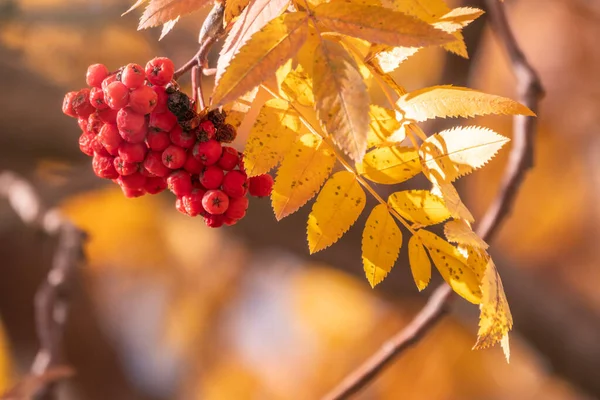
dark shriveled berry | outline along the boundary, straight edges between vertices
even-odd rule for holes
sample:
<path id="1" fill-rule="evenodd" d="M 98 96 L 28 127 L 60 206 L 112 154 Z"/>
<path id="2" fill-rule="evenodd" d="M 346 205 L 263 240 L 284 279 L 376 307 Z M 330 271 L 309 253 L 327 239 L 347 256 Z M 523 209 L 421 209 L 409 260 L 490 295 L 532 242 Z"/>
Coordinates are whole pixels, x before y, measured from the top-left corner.
<path id="1" fill-rule="evenodd" d="M 220 126 L 224 124 L 225 122 L 226 114 L 222 111 L 218 109 L 216 109 L 210 111 L 207 116 L 208 120 L 209 120 L 216 126 Z"/>
<path id="2" fill-rule="evenodd" d="M 219 142 L 228 143 L 230 143 L 234 141 L 237 135 L 237 133 L 236 128 L 229 124 L 225 124 L 220 127 L 217 130 L 215 137 Z"/>

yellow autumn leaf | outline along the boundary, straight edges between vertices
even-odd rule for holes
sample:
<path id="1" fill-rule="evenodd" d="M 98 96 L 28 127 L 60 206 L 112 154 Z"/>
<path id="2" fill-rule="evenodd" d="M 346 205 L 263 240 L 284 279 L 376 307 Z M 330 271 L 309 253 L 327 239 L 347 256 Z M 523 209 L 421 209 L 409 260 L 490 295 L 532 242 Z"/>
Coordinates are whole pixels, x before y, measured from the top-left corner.
<path id="1" fill-rule="evenodd" d="M 366 87 L 354 61 L 340 44 L 327 40 L 321 40 L 315 51 L 313 69 L 313 90 L 317 115 L 326 131 L 333 139 L 336 144 L 355 161 L 360 161 L 365 154 L 369 127 L 369 118 L 368 113 L 370 100 Z"/>
<path id="2" fill-rule="evenodd" d="M 389 73 L 398 68 L 400 64 L 419 51 L 422 47 L 391 47 L 383 45 L 376 45 L 373 46 L 368 58 L 374 56 L 383 72 Z"/>
<path id="3" fill-rule="evenodd" d="M 397 136 L 396 141 L 401 135 L 394 135 L 401 130 L 405 133 L 397 119 L 395 111 L 372 104 L 369 107 L 369 131 L 367 137 L 367 146 L 368 148 L 385 143 L 392 135 Z M 405 138 L 401 137 L 400 141 Z"/>
<path id="4" fill-rule="evenodd" d="M 428 23 L 399 12 L 377 6 L 335 1 L 319 5 L 314 11 L 314 15 L 321 26 L 331 31 L 377 43 L 386 44 L 392 46 L 416 46 L 420 47 L 443 44 L 452 41 L 453 37 L 443 31 L 436 29 Z"/>
<path id="5" fill-rule="evenodd" d="M 283 81 L 281 88 L 284 93 L 293 101 L 303 106 L 312 107 L 314 104 L 314 100 L 312 79 L 302 65 L 298 65 L 295 69 L 290 72 Z"/>
<path id="6" fill-rule="evenodd" d="M 493 261 L 489 258 L 481 284 L 482 299 L 480 306 L 480 314 L 478 336 L 474 349 L 480 349 L 487 348 L 499 342 L 500 342 L 507 360 L 509 362 L 510 352 L 508 342 L 508 334 L 513 325 L 513 320 L 499 274 Z"/>
<path id="7" fill-rule="evenodd" d="M 366 196 L 364 192 L 353 173 L 346 171 L 339 171 L 328 180 L 319 194 L 308 217 L 307 230 L 307 235 L 310 255 L 328 247 L 337 241 L 356 221 L 365 206 Z"/>
<path id="8" fill-rule="evenodd" d="M 451 214 L 452 218 L 463 219 L 469 222 L 474 222 L 474 218 L 466 206 L 462 201 L 457 191 L 451 183 L 435 183 L 432 188 L 431 192 L 435 195 L 442 198 L 446 207 Z"/>
<path id="9" fill-rule="evenodd" d="M 471 246 L 476 248 L 487 249 L 489 245 L 475 233 L 467 221 L 461 219 L 459 220 L 454 220 L 446 222 L 444 226 L 444 234 L 449 242 L 451 242 Z"/>
<path id="10" fill-rule="evenodd" d="M 362 257 L 364 269 L 367 279 L 373 288 L 384 279 L 391 270 L 395 263 L 402 245 L 402 234 L 388 210 L 387 206 L 382 203 L 374 207 L 366 222 L 362 237 Z"/>
<path id="11" fill-rule="evenodd" d="M 442 222 L 451 217 L 450 213 L 446 207 L 442 199 L 434 195 L 430 191 L 424 190 L 406 190 L 391 194 L 388 199 L 388 204 L 404 218 L 422 226 L 432 225 Z"/>
<path id="12" fill-rule="evenodd" d="M 449 183 L 485 165 L 510 139 L 496 133 L 488 128 L 470 126 L 468 127 L 459 127 L 443 131 L 428 138 L 422 143 L 419 151 L 424 174 L 432 183 Z"/>
<path id="13" fill-rule="evenodd" d="M 273 74 L 281 66 L 297 53 L 307 37 L 308 30 L 307 17 L 305 13 L 289 13 L 273 19 L 257 32 L 240 48 L 238 53 L 233 56 L 230 63 L 221 76 L 213 92 L 212 101 L 214 106 L 226 103 L 242 95 L 255 87 Z"/>
<path id="14" fill-rule="evenodd" d="M 411 178 L 421 172 L 421 166 L 418 151 L 411 147 L 398 146 L 377 148 L 368 152 L 363 159 L 362 163 L 357 163 L 356 168 L 358 173 L 373 182 L 385 184 L 395 184 L 403 182 Z"/>
<path id="15" fill-rule="evenodd" d="M 431 262 L 428 256 L 421 240 L 417 235 L 413 235 L 410 239 L 408 245 L 408 249 L 409 261 L 413 278 L 418 289 L 420 291 L 424 290 L 428 285 L 431 278 Z"/>
<path id="16" fill-rule="evenodd" d="M 271 169 L 276 166 L 289 150 L 296 139 L 298 131 L 300 127 L 300 121 L 298 113 L 290 107 L 288 102 L 280 99 L 271 99 L 266 102 L 261 109 L 248 138 L 244 152 L 244 164 L 247 174 L 252 177 L 266 173 Z"/>
<path id="17" fill-rule="evenodd" d="M 207 4 L 212 3 L 208 0 L 150 0 L 140 19 L 138 29 L 144 29 L 157 26 L 165 23 L 171 20 L 175 20 L 179 16 L 188 14 L 198 10 Z M 132 9 L 141 4 L 139 1 L 132 8 Z"/>
<path id="18" fill-rule="evenodd" d="M 224 17 L 224 21 L 225 25 L 229 24 L 233 20 L 238 17 L 247 6 L 250 2 L 250 0 L 227 0 L 225 2 Z"/>
<path id="19" fill-rule="evenodd" d="M 403 110 L 405 119 L 420 122 L 433 118 L 460 117 L 471 117 L 490 114 L 517 115 L 536 116 L 529 108 L 513 100 L 499 96 L 488 94 L 468 88 L 445 85 L 425 88 L 408 93 L 401 97 L 396 103 L 399 108 Z"/>
<path id="20" fill-rule="evenodd" d="M 458 295 L 475 304 L 480 304 L 482 297 L 481 289 L 479 288 L 480 280 L 473 271 L 467 264 L 467 259 L 460 253 L 458 249 L 438 236 L 428 231 L 422 229 L 415 232 L 418 236 L 427 250 L 434 264 L 444 279 Z"/>
<path id="21" fill-rule="evenodd" d="M 334 151 L 321 138 L 311 133 L 306 133 L 296 141 L 279 167 L 271 195 L 272 205 L 276 219 L 280 220 L 296 211 L 314 197 L 330 174 L 336 161 Z"/>

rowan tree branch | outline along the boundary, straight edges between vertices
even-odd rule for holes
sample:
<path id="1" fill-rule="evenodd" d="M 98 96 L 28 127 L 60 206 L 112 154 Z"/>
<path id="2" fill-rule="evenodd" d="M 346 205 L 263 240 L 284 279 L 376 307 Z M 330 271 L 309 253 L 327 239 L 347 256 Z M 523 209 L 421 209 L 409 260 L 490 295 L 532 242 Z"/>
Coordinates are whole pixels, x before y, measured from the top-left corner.
<path id="1" fill-rule="evenodd" d="M 78 268 L 84 260 L 83 245 L 87 235 L 54 209 L 46 209 L 39 195 L 31 183 L 14 173 L 6 171 L 0 173 L 0 197 L 6 198 L 14 211 L 24 223 L 52 237 L 56 237 L 58 242 L 50 269 L 46 278 L 35 295 L 35 318 L 37 335 L 41 345 L 30 369 L 30 375 L 26 377 L 7 393 L 3 394 L 2 399 L 21 398 L 29 398 L 37 394 L 40 399 L 54 399 L 53 385 L 56 381 L 71 376 L 74 372 L 64 364 L 62 345 L 62 339 L 68 315 L 69 305 L 68 293 Z"/>
<path id="2" fill-rule="evenodd" d="M 348 398 L 372 382 L 380 372 L 407 349 L 418 342 L 422 338 L 437 324 L 448 311 L 450 303 L 454 297 L 451 287 L 444 283 L 435 289 L 424 307 L 406 327 L 392 337 L 375 353 L 344 379 L 330 392 L 323 397 L 324 400 L 339 400 Z M 487 210 L 476 232 L 487 242 L 491 242 L 501 225 L 508 217 L 527 171 L 533 167 L 537 119 L 533 117 L 516 116 L 514 120 L 513 137 L 513 145 L 497 196 Z M 497 0 L 486 0 L 489 22 L 495 34 L 502 44 L 510 60 L 512 70 L 516 78 L 519 101 L 528 107 L 537 114 L 540 101 L 544 94 L 540 78 L 529 63 L 516 41 L 508 23 L 503 5 Z"/>

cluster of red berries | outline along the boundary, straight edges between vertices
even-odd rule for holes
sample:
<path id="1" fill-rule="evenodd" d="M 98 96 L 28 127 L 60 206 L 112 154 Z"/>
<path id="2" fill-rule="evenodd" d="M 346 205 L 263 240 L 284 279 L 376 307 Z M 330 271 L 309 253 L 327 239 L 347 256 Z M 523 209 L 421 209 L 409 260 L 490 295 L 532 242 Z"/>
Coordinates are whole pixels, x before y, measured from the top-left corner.
<path id="1" fill-rule="evenodd" d="M 145 68 L 137 64 L 129 64 L 112 73 L 102 64 L 91 65 L 87 70 L 86 81 L 89 87 L 65 95 L 62 111 L 67 115 L 76 118 L 82 131 L 79 141 L 80 151 L 93 158 L 92 166 L 96 176 L 112 180 L 120 186 L 126 197 L 137 197 L 147 194 L 156 194 L 168 189 L 177 196 L 176 209 L 189 216 L 202 216 L 209 227 L 232 225 L 244 217 L 248 206 L 247 194 L 260 197 L 269 195 L 273 185 L 273 178 L 267 174 L 250 178 L 245 173 L 242 154 L 232 147 L 224 145 L 235 140 L 236 130 L 232 125 L 225 123 L 225 114 L 217 109 L 199 116 L 191 99 L 179 89 L 173 80 L 174 64 L 169 58 L 159 57 L 148 62 Z"/>

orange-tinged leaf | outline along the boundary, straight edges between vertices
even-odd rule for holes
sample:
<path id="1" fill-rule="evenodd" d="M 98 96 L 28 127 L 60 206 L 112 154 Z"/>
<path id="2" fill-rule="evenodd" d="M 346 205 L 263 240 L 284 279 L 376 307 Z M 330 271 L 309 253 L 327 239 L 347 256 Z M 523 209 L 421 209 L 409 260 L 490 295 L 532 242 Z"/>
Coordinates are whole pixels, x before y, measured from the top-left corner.
<path id="1" fill-rule="evenodd" d="M 238 17 L 249 4 L 251 0 L 225 0 L 224 20 L 225 24 L 229 24 L 233 20 Z"/>
<path id="2" fill-rule="evenodd" d="M 159 39 L 159 41 L 163 39 L 174 27 L 181 17 L 179 15 L 178 17 L 172 20 L 165 22 L 163 25 Z"/>
<path id="3" fill-rule="evenodd" d="M 400 64 L 419 51 L 422 47 L 392 47 L 381 45 L 374 45 L 370 54 L 374 54 L 378 64 L 382 70 L 384 72 L 388 73 L 393 71 L 398 68 Z"/>
<path id="4" fill-rule="evenodd" d="M 313 86 L 312 79 L 307 71 L 303 67 L 302 65 L 299 65 L 287 75 L 281 86 L 282 91 L 293 101 L 303 106 L 312 107 L 314 103 Z"/>
<path id="5" fill-rule="evenodd" d="M 215 85 L 217 85 L 226 69 L 229 65 L 234 55 L 238 53 L 240 49 L 254 34 L 262 29 L 268 22 L 281 15 L 281 14 L 289 4 L 289 0 L 251 0 L 250 4 L 243 10 L 239 17 L 234 23 L 225 40 L 218 59 L 215 80 Z"/>
<path id="6" fill-rule="evenodd" d="M 476 19 L 483 15 L 484 11 L 476 8 L 468 7 L 460 7 L 451 10 L 434 22 L 433 25 L 449 33 L 459 30 L 467 26 Z"/>
<path id="7" fill-rule="evenodd" d="M 364 269 L 367 279 L 373 288 L 384 279 L 391 270 L 395 263 L 402 245 L 402 234 L 388 210 L 386 204 L 380 204 L 374 207 L 366 222 L 362 237 L 362 257 Z"/>
<path id="8" fill-rule="evenodd" d="M 495 265 L 492 260 L 488 256 L 488 263 L 481 284 L 482 299 L 480 306 L 480 313 L 478 337 L 474 349 L 480 349 L 487 348 L 499 342 L 500 342 L 505 355 L 508 363 L 510 356 L 510 351 L 508 343 L 508 334 L 513 325 L 513 321 L 501 280 Z"/>
<path id="9" fill-rule="evenodd" d="M 257 86 L 269 77 L 274 74 L 276 70 L 296 54 L 306 39 L 308 31 L 307 17 L 305 13 L 291 13 L 282 15 L 272 20 L 259 31 L 254 34 L 240 49 L 224 72 L 214 90 L 212 99 L 214 107 L 231 101 Z"/>
<path id="10" fill-rule="evenodd" d="M 394 139 L 400 141 L 404 140 L 405 133 L 397 119 L 395 111 L 372 104 L 369 107 L 369 116 L 370 120 L 369 125 L 370 128 L 367 137 L 367 146 L 368 148 L 386 143 L 390 137 L 394 136 Z"/>
<path id="11" fill-rule="evenodd" d="M 150 0 L 140 19 L 138 29 L 144 29 L 157 26 L 163 24 L 180 16 L 195 12 L 207 4 L 212 2 L 208 0 Z"/>
<path id="12" fill-rule="evenodd" d="M 442 199 L 434 195 L 430 191 L 424 190 L 408 190 L 392 193 L 388 199 L 388 204 L 404 218 L 419 225 L 424 226 L 440 223 L 451 217 L 450 213 L 446 207 Z"/>
<path id="13" fill-rule="evenodd" d="M 314 58 L 313 73 L 313 90 L 317 115 L 326 131 L 340 148 L 356 161 L 360 161 L 365 153 L 367 145 L 367 136 L 369 129 L 369 96 L 365 85 L 354 61 L 340 44 L 323 39 L 317 47 Z"/>
<path id="14" fill-rule="evenodd" d="M 475 126 L 459 127 L 443 131 L 428 138 L 422 144 L 419 151 L 424 175 L 431 181 L 435 183 L 449 183 L 464 175 L 468 174 L 486 164 L 499 150 L 509 139 L 489 129 Z"/>
<path id="15" fill-rule="evenodd" d="M 442 198 L 452 217 L 458 219 L 463 219 L 469 222 L 474 222 L 474 218 L 470 212 L 461 200 L 459 194 L 451 183 L 437 183 L 433 185 L 431 192 L 435 195 Z"/>
<path id="16" fill-rule="evenodd" d="M 320 5 L 313 12 L 320 25 L 331 31 L 363 39 L 373 43 L 379 43 L 394 46 L 415 46 L 420 47 L 443 44 L 452 41 L 454 37 L 441 30 L 436 29 L 429 24 L 405 14 L 381 7 L 344 2 L 335 1 Z"/>
<path id="17" fill-rule="evenodd" d="M 137 8 L 149 0 L 137 0 L 129 9 L 122 14 L 120 15 L 123 16 L 129 13 Z"/>
<path id="18" fill-rule="evenodd" d="M 293 146 L 282 161 L 277 173 L 271 196 L 272 204 L 276 219 L 280 220 L 296 211 L 314 197 L 330 174 L 336 161 L 334 150 L 319 137 L 311 133 L 306 133 L 296 140 Z"/>
<path id="19" fill-rule="evenodd" d="M 397 106 L 404 111 L 406 119 L 421 122 L 432 118 L 461 117 L 471 117 L 490 114 L 517 115 L 536 116 L 529 108 L 513 100 L 499 96 L 488 94 L 467 88 L 448 85 L 430 87 L 407 93 L 398 100 Z"/>
<path id="20" fill-rule="evenodd" d="M 244 164 L 246 172 L 250 177 L 260 175 L 266 173 L 278 164 L 281 159 L 287 154 L 297 137 L 300 126 L 300 121 L 298 113 L 290 107 L 288 102 L 280 99 L 271 99 L 266 102 L 261 109 L 248 138 L 244 152 Z"/>
<path id="21" fill-rule="evenodd" d="M 366 195 L 353 173 L 346 171 L 340 171 L 335 174 L 325 183 L 314 204 L 307 223 L 307 235 L 310 255 L 330 246 L 338 240 L 355 222 L 364 208 L 366 201 Z"/>
<path id="22" fill-rule="evenodd" d="M 467 259 L 460 253 L 458 249 L 438 236 L 428 231 L 420 229 L 416 233 L 428 251 L 431 258 L 434 264 L 444 279 L 452 288 L 455 292 L 467 300 L 475 304 L 479 304 L 482 298 L 482 294 L 479 285 L 480 281 L 473 271 L 467 264 Z"/>
<path id="23" fill-rule="evenodd" d="M 410 239 L 408 245 L 408 249 L 409 261 L 413 278 L 418 289 L 420 291 L 424 290 L 428 285 L 431 278 L 431 262 L 428 256 L 421 240 L 417 235 L 413 235 Z"/>
<path id="24" fill-rule="evenodd" d="M 476 248 L 487 249 L 489 245 L 475 233 L 467 221 L 461 219 L 459 220 L 454 220 L 446 222 L 444 226 L 444 234 L 449 242 L 451 242 L 471 246 Z"/>
<path id="25" fill-rule="evenodd" d="M 364 158 L 362 163 L 357 163 L 356 168 L 358 173 L 373 182 L 385 184 L 395 184 L 403 182 L 411 178 L 421 172 L 421 166 L 418 151 L 411 147 L 397 146 L 377 148 L 367 153 Z"/>

